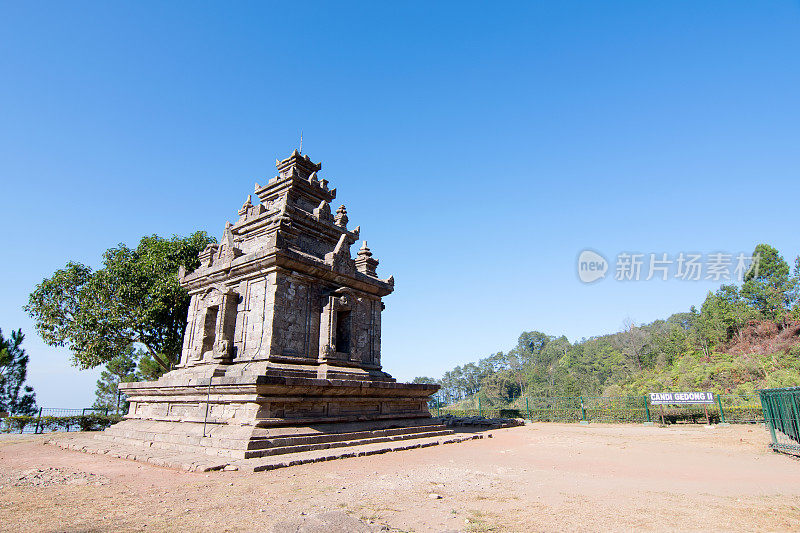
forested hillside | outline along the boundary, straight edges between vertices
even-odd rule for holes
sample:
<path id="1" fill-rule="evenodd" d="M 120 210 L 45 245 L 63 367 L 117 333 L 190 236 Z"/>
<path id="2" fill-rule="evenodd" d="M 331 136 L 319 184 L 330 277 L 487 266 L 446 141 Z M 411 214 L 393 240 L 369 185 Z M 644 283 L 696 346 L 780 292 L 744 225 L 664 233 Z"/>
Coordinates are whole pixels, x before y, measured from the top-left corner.
<path id="1" fill-rule="evenodd" d="M 743 394 L 762 387 L 800 386 L 800 257 L 796 258 L 793 272 L 777 250 L 761 243 L 752 254 L 759 257 L 758 268 L 747 273 L 740 285 L 723 285 L 715 292 L 709 292 L 701 306 L 648 324 L 627 323 L 619 332 L 570 343 L 567 338 L 536 331 L 522 332 L 514 348 L 507 352 L 496 353 L 446 372 L 440 380 L 419 376 L 414 382 L 435 382 L 441 384 L 440 398 L 448 404 L 477 394 L 495 398 L 514 398 L 523 394 L 529 396 L 615 396 L 660 391 L 695 390 Z"/>

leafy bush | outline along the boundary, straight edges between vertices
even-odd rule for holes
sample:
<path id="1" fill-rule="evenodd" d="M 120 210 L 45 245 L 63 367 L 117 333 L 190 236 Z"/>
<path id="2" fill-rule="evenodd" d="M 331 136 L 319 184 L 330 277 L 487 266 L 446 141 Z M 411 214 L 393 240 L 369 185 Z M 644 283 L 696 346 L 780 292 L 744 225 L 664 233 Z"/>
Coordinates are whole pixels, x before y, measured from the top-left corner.
<path id="1" fill-rule="evenodd" d="M 86 415 L 79 417 L 78 423 L 80 427 L 81 431 L 94 431 L 102 429 L 110 425 L 108 418 L 102 415 Z"/>
<path id="2" fill-rule="evenodd" d="M 40 418 L 37 416 L 12 416 L 4 419 L 3 432 L 17 432 L 22 433 L 28 428 L 32 433 L 36 427 L 38 418 L 38 432 L 55 431 L 62 429 L 69 432 L 72 428 L 78 427 L 80 431 L 94 431 L 104 429 L 121 420 L 123 416 L 117 415 L 93 415 L 61 416 L 44 416 Z"/>
<path id="3" fill-rule="evenodd" d="M 78 425 L 79 416 L 63 416 L 58 418 L 59 427 L 63 429 L 68 432 L 69 432 L 71 428 Z"/>
<path id="4" fill-rule="evenodd" d="M 17 431 L 22 434 L 24 430 L 29 424 L 35 423 L 35 417 L 29 416 L 11 416 L 6 418 L 5 419 L 5 432 Z"/>
<path id="5" fill-rule="evenodd" d="M 43 416 L 39 423 L 39 431 L 43 432 L 48 431 L 53 431 L 57 430 L 60 426 L 60 417 L 50 416 Z"/>
<path id="6" fill-rule="evenodd" d="M 123 415 L 95 415 L 98 430 L 102 430 L 107 428 L 110 426 L 119 422 L 123 419 Z"/>

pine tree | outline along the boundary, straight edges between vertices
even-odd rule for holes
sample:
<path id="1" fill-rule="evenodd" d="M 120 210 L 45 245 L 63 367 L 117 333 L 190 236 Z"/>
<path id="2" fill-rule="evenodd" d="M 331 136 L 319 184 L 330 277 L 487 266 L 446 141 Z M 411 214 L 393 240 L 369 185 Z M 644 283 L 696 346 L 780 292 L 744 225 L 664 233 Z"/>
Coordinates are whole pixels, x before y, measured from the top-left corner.
<path id="1" fill-rule="evenodd" d="M 25 337 L 21 330 L 12 331 L 9 338 L 5 340 L 0 329 L 0 410 L 16 415 L 33 415 L 36 411 L 35 393 L 32 387 L 24 385 L 27 375 L 27 366 L 29 359 L 21 345 Z"/>
<path id="2" fill-rule="evenodd" d="M 766 244 L 760 244 L 755 247 L 752 256 L 758 258 L 757 267 L 748 272 L 741 289 L 741 295 L 749 306 L 759 311 L 764 319 L 779 322 L 783 320 L 792 305 L 795 295 L 797 280 L 790 275 L 790 269 L 789 265 L 775 248 Z"/>
<path id="3" fill-rule="evenodd" d="M 119 408 L 123 411 L 127 410 L 127 402 L 118 404 L 119 396 L 119 383 L 136 381 L 140 377 L 136 371 L 137 362 L 144 355 L 142 350 L 134 350 L 132 346 L 109 361 L 100 375 L 95 393 L 96 397 L 93 407 L 115 411 Z"/>

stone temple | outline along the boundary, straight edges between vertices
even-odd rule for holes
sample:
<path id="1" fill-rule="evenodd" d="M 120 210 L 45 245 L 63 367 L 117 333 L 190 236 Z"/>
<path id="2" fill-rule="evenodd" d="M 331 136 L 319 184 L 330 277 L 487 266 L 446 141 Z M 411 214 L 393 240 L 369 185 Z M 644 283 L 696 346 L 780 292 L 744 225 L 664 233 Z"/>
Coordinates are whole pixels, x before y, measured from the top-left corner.
<path id="1" fill-rule="evenodd" d="M 318 176 L 321 166 L 295 150 L 288 158 L 277 162 L 278 175 L 254 189 L 257 200 L 248 195 L 235 223 L 227 223 L 220 244 L 209 245 L 200 255 L 201 266 L 193 272 L 179 271 L 180 283 L 189 290 L 191 300 L 180 363 L 155 382 L 121 383 L 121 387 L 131 403 L 126 419 L 100 434 L 100 439 L 159 448 L 245 458 L 369 442 L 445 434 L 444 428 L 429 413 L 428 400 L 438 389 L 437 385 L 397 383 L 381 366 L 381 330 L 382 298 L 393 292 L 394 278 L 381 279 L 376 272 L 378 261 L 364 242 L 353 259 L 350 247 L 360 239 L 360 228 L 348 229 L 348 214 L 343 205 L 332 211 L 336 190 Z"/>

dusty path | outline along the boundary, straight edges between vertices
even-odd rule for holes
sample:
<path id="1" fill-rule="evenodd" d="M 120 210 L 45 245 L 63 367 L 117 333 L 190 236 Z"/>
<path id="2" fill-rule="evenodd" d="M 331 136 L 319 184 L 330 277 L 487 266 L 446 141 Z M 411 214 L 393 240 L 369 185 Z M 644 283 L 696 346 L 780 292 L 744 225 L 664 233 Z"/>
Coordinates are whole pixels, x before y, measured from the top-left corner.
<path id="1" fill-rule="evenodd" d="M 767 435 L 761 425 L 708 429 L 699 426 L 664 429 L 631 425 L 590 425 L 536 424 L 493 432 L 494 438 L 396 453 L 305 465 L 261 473 L 224 472 L 204 474 L 179 472 L 143 464 L 65 450 L 41 444 L 42 436 L 0 439 L 0 529 L 10 531 L 270 531 L 274 522 L 337 509 L 380 527 L 403 531 L 538 531 L 591 530 L 754 530 L 773 531 L 800 530 L 800 461 L 766 451 Z M 68 475 L 51 482 L 19 480 L 25 470 L 51 468 Z M 433 491 L 443 498 L 428 497 Z"/>

